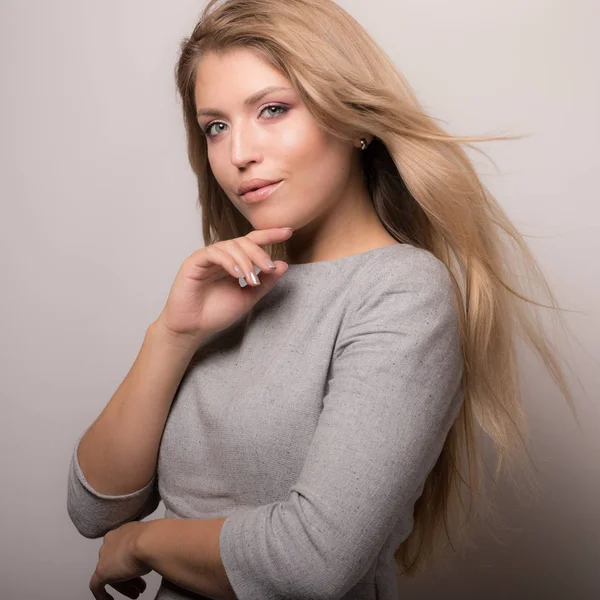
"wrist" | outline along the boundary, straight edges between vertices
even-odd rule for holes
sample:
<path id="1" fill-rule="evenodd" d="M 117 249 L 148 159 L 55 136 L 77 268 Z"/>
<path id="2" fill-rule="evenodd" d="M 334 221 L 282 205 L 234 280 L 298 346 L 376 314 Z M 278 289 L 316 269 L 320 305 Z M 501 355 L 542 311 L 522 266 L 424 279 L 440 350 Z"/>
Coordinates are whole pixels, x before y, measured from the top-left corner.
<path id="1" fill-rule="evenodd" d="M 147 335 L 157 342 L 170 347 L 176 350 L 192 355 L 202 343 L 205 338 L 199 335 L 195 336 L 186 334 L 182 334 L 174 332 L 168 329 L 160 318 L 150 324 L 147 330 Z"/>
<path id="2" fill-rule="evenodd" d="M 132 543 L 130 550 L 131 555 L 137 563 L 150 568 L 150 560 L 151 560 L 146 542 L 146 537 L 148 533 L 148 529 L 152 525 L 153 521 L 147 522 L 138 522 L 138 527 L 135 535 L 133 536 Z"/>

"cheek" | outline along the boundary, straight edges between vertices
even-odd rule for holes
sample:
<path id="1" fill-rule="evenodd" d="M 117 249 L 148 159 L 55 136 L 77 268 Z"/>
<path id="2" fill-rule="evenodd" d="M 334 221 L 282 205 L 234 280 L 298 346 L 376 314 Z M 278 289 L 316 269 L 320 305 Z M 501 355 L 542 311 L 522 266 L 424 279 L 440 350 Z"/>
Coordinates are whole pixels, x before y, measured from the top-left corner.
<path id="1" fill-rule="evenodd" d="M 228 166 L 227 162 L 228 158 L 221 155 L 220 151 L 208 153 L 208 162 L 211 170 L 215 178 L 221 187 L 227 190 L 227 178 L 228 170 L 231 171 L 231 165 Z"/>
<path id="2" fill-rule="evenodd" d="M 315 126 L 310 126 L 305 123 L 300 123 L 296 126 L 291 127 L 282 132 L 280 138 L 274 146 L 278 151 L 278 161 L 282 167 L 294 181 L 295 185 L 305 188 L 312 188 L 316 185 L 323 190 L 335 186 L 347 177 L 350 157 L 347 149 L 337 139 L 326 136 Z"/>
<path id="3" fill-rule="evenodd" d="M 346 184 L 349 174 L 349 159 L 346 151 L 337 144 L 325 143 L 321 139 L 310 145 L 307 151 L 295 155 L 296 160 L 291 167 L 290 173 L 294 183 L 294 188 L 302 192 L 305 198 L 312 198 L 318 203 L 335 196 Z"/>

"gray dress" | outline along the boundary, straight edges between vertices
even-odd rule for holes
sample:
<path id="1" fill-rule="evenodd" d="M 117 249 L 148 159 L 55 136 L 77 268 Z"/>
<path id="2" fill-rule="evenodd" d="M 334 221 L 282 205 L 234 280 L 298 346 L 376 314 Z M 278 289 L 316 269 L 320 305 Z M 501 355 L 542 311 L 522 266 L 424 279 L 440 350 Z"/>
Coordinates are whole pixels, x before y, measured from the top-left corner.
<path id="1" fill-rule="evenodd" d="M 70 465 L 67 502 L 69 517 L 82 535 L 95 539 L 126 522 L 149 516 L 163 499 L 166 518 L 227 518 L 220 534 L 220 555 L 233 589 L 240 600 L 338 599 L 349 600 L 397 600 L 399 571 L 392 554 L 413 528 L 413 509 L 463 401 L 461 382 L 463 366 L 451 279 L 446 266 L 431 253 L 407 244 L 395 244 L 335 260 L 292 265 L 267 295 L 242 319 L 207 340 L 194 356 L 178 388 L 163 432 L 156 475 L 144 488 L 121 497 L 98 494 L 86 480 L 77 461 L 77 440 Z M 154 600 L 202 598 L 164 579 Z"/>

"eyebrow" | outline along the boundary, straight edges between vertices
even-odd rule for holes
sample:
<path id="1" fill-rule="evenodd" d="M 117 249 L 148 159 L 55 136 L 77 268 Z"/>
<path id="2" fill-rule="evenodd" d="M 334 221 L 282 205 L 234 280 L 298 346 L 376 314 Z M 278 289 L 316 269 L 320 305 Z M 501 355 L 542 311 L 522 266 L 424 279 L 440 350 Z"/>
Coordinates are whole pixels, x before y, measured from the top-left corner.
<path id="1" fill-rule="evenodd" d="M 290 90 L 291 88 L 280 86 L 269 86 L 249 96 L 244 102 L 244 106 L 251 106 L 261 100 L 265 96 L 272 92 L 277 91 Z M 197 112 L 197 117 L 204 116 L 225 117 L 225 114 L 215 109 L 202 109 Z"/>

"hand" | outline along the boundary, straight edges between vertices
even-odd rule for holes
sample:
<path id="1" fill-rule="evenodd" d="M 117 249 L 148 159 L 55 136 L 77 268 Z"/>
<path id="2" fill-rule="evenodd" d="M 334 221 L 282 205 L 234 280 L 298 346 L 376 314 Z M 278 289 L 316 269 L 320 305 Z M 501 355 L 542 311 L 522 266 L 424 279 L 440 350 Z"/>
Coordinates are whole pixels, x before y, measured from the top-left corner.
<path id="1" fill-rule="evenodd" d="M 156 322 L 164 333 L 189 341 L 192 345 L 213 333 L 226 328 L 246 313 L 273 288 L 278 279 L 286 272 L 288 265 L 282 261 L 277 261 L 273 270 L 265 261 L 271 257 L 260 247 L 287 240 L 293 232 L 279 228 L 262 230 L 253 230 L 245 236 L 219 242 L 195 251 L 183 262 L 172 287 L 166 304 Z M 249 275 L 254 272 L 255 265 L 261 269 L 260 284 L 253 283 Z M 246 277 L 247 286 L 242 288 L 238 279 Z M 238 274 L 235 269 L 237 264 L 241 270 Z"/>
<path id="2" fill-rule="evenodd" d="M 152 569 L 137 559 L 134 552 L 139 534 L 146 523 L 137 521 L 127 523 L 114 530 L 110 531 L 105 535 L 103 544 L 99 551 L 99 560 L 90 582 L 90 589 L 97 600 L 114 600 L 114 597 L 106 592 L 105 585 L 109 584 L 122 594 L 130 598 L 135 599 L 145 591 L 147 584 L 141 576 L 149 573 Z"/>

